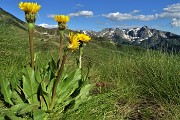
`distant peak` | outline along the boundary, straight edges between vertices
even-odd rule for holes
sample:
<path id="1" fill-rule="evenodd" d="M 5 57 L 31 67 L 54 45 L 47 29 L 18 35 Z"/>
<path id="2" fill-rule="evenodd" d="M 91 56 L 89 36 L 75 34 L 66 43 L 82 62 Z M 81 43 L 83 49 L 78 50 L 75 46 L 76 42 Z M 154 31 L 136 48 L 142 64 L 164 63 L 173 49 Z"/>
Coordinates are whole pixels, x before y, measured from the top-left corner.
<path id="1" fill-rule="evenodd" d="M 144 28 L 148 28 L 148 26 L 143 26 Z"/>
<path id="2" fill-rule="evenodd" d="M 143 26 L 141 29 L 142 31 L 150 29 L 146 26 Z"/>
<path id="3" fill-rule="evenodd" d="M 145 29 L 149 29 L 149 27 L 148 26 L 144 26 L 141 28 Z"/>

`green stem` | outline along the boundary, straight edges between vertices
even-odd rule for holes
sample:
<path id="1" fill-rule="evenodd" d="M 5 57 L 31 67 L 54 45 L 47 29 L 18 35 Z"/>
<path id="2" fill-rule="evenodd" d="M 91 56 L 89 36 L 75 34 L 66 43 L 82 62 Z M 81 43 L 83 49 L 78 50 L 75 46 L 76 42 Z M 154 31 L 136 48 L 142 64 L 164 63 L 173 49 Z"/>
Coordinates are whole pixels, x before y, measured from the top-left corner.
<path id="1" fill-rule="evenodd" d="M 57 64 L 59 68 L 60 60 L 60 59 L 62 55 L 63 44 L 64 34 L 64 30 L 60 30 L 60 34 L 59 45 L 59 54 Z"/>
<path id="2" fill-rule="evenodd" d="M 79 67 L 81 70 L 82 66 L 82 58 L 83 50 L 83 46 L 84 45 L 80 46 L 79 51 Z"/>
<path id="3" fill-rule="evenodd" d="M 56 90 L 59 82 L 62 75 L 62 74 L 64 67 L 67 57 L 68 51 L 66 51 L 63 56 L 62 62 L 59 70 L 58 71 L 58 75 L 54 83 L 53 88 L 52 98 L 51 102 L 50 109 L 51 110 L 53 106 L 55 98 L 56 98 Z"/>
<path id="4" fill-rule="evenodd" d="M 30 52 L 31 64 L 31 68 L 35 69 L 34 68 L 34 52 L 33 41 L 34 27 L 34 23 L 28 23 L 28 26 L 29 38 Z"/>

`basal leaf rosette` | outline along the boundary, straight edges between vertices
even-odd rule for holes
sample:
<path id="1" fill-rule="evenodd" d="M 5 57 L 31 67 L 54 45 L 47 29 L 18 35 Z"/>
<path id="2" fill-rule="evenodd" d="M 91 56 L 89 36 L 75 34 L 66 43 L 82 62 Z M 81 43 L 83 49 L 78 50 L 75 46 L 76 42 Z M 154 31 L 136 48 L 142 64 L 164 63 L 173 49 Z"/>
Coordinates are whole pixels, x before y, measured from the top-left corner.
<path id="1" fill-rule="evenodd" d="M 41 5 L 36 4 L 38 3 L 28 2 L 20 2 L 19 4 L 19 8 L 25 12 L 25 18 L 28 23 L 35 23 L 36 19 L 36 13 L 40 10 L 41 6 Z"/>
<path id="2" fill-rule="evenodd" d="M 62 15 L 55 15 L 54 18 L 58 23 L 59 30 L 65 30 L 67 27 L 66 23 L 69 22 L 70 18 L 68 16 Z"/>

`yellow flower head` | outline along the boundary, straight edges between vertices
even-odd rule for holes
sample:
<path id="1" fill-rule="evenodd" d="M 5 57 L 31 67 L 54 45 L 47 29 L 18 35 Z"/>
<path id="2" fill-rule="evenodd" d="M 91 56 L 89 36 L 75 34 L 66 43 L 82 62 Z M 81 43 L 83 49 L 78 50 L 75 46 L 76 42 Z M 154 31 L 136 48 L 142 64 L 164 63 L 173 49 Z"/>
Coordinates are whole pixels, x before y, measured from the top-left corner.
<path id="1" fill-rule="evenodd" d="M 79 41 L 85 42 L 89 42 L 87 41 L 91 40 L 91 37 L 85 34 L 79 34 Z"/>
<path id="2" fill-rule="evenodd" d="M 70 19 L 68 16 L 62 15 L 55 15 L 54 18 L 58 23 L 62 23 L 66 24 Z"/>
<path id="3" fill-rule="evenodd" d="M 25 13 L 29 13 L 36 14 L 39 10 L 41 7 L 41 6 L 36 3 L 26 2 L 20 2 L 19 4 L 19 8 L 23 10 Z"/>
<path id="4" fill-rule="evenodd" d="M 79 34 L 70 33 L 69 35 L 70 39 L 68 47 L 70 49 L 73 51 L 79 48 L 80 43 L 79 42 Z"/>

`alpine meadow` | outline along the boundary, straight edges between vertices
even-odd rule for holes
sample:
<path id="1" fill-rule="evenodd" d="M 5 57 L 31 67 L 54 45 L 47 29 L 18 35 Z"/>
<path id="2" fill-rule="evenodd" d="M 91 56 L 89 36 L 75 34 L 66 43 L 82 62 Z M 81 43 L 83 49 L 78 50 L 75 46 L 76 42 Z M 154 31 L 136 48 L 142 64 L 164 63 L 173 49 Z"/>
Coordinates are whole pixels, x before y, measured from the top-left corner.
<path id="1" fill-rule="evenodd" d="M 105 28 L 99 31 L 89 30 L 75 30 L 68 26 L 76 14 L 54 14 L 52 21 L 56 22 L 56 27 L 50 28 L 43 27 L 35 23 L 40 19 L 39 11 L 43 10 L 43 5 L 35 2 L 18 2 L 17 8 L 24 14 L 24 21 L 16 17 L 16 15 L 8 12 L 0 7 L 0 120 L 84 120 L 180 120 L 180 35 L 174 33 L 145 26 L 124 29 L 116 28 Z M 94 19 L 89 16 L 84 19 Z M 80 4 L 77 6 L 82 8 L 84 6 Z M 101 16 L 108 17 L 107 13 Z M 79 21 L 75 24 L 81 24 Z"/>

